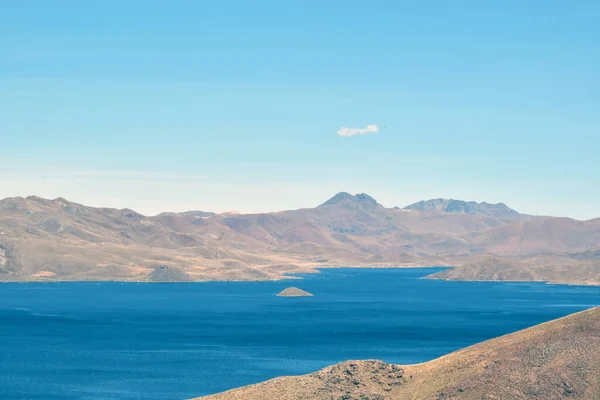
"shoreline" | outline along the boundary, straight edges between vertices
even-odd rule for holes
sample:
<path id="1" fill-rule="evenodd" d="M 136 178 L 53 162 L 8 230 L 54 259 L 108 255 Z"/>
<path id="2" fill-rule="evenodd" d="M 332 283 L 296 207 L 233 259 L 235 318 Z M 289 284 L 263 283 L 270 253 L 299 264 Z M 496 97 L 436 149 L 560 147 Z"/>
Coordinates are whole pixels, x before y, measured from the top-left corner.
<path id="1" fill-rule="evenodd" d="M 101 283 L 156 284 L 183 284 L 206 283 L 215 283 L 219 282 L 226 283 L 267 282 L 290 281 L 301 280 L 305 278 L 302 275 L 318 274 L 325 269 L 417 269 L 436 268 L 445 270 L 454 269 L 458 267 L 445 265 L 379 265 L 353 265 L 349 266 L 323 265 L 312 267 L 309 270 L 296 273 L 292 272 L 288 273 L 268 279 L 210 279 L 186 281 L 163 281 L 108 279 L 54 279 L 20 280 L 6 280 L 0 281 L 0 284 L 14 283 L 16 284 L 39 283 Z M 600 282 L 566 282 L 546 280 L 499 279 L 495 280 L 485 279 L 457 279 L 441 277 L 435 277 L 435 275 L 443 271 L 439 271 L 419 278 L 417 279 L 453 282 L 475 282 L 498 283 L 533 283 L 549 285 L 560 285 L 586 287 L 600 287 Z"/>

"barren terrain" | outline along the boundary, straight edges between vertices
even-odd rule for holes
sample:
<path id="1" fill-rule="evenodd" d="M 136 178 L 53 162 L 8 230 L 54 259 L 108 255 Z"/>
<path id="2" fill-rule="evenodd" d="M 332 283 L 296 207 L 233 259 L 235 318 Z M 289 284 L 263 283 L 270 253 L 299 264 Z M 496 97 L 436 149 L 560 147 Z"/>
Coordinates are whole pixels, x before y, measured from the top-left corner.
<path id="1" fill-rule="evenodd" d="M 600 219 L 579 221 L 567 218 L 535 217 L 518 213 L 505 205 L 439 199 L 417 203 L 404 209 L 384 207 L 368 195 L 340 193 L 318 207 L 262 214 L 217 214 L 199 211 L 144 216 L 132 210 L 87 207 L 61 198 L 50 200 L 33 196 L 9 198 L 0 201 L 0 281 L 62 280 L 202 281 L 209 280 L 280 280 L 289 273 L 316 272 L 316 268 L 347 266 L 453 266 L 457 267 L 431 277 L 441 279 L 491 280 L 530 280 L 577 284 L 600 285 Z"/>

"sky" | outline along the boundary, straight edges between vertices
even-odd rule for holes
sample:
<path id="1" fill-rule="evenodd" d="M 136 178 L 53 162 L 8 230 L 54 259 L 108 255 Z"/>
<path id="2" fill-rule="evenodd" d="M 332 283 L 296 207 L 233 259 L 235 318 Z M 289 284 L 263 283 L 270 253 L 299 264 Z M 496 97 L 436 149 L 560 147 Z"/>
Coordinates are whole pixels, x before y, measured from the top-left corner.
<path id="1" fill-rule="evenodd" d="M 467 1 L 355 1 L 349 0 L 257 1 L 22 0 L 2 3 L 0 23 L 0 197 L 36 195 L 49 198 L 62 197 L 88 205 L 134 209 L 145 214 L 187 210 L 261 212 L 317 206 L 339 191 L 370 194 L 386 207 L 403 206 L 419 200 L 439 197 L 505 203 L 521 212 L 586 219 L 600 217 L 600 2 L 594 0 L 564 1 L 543 0 Z"/>

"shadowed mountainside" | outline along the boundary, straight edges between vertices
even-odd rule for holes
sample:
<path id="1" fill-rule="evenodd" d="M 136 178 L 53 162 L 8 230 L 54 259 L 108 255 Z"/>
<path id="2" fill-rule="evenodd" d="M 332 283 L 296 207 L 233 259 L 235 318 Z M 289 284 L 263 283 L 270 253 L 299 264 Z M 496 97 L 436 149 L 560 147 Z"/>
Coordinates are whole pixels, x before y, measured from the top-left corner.
<path id="1" fill-rule="evenodd" d="M 352 195 L 342 192 L 315 208 L 258 214 L 214 213 L 198 211 L 179 213 L 163 213 L 150 218 L 131 210 L 88 207 L 60 198 L 49 200 L 34 196 L 9 198 L 0 201 L 0 280 L 178 280 L 257 280 L 280 279 L 288 272 L 311 272 L 320 266 L 348 266 L 451 265 L 459 267 L 436 278 L 451 279 L 515 279 L 594 284 L 600 283 L 600 265 L 595 253 L 600 246 L 600 220 L 578 221 L 566 218 L 536 217 L 520 214 L 504 205 L 446 200 L 432 200 L 402 209 L 384 207 L 367 194 Z M 490 255 L 498 259 L 493 269 L 485 257 Z"/>
<path id="2" fill-rule="evenodd" d="M 437 400 L 448 399 L 465 400 L 498 399 L 506 400 L 519 399 L 577 399 L 600 400 L 600 308 L 594 308 L 472 346 L 426 363 L 404 366 L 394 365 L 375 360 L 346 362 L 329 367 L 310 375 L 276 378 L 272 380 L 211 396 L 200 398 L 208 400 L 255 400 L 269 399 L 292 400 L 368 399 L 387 400 Z"/>

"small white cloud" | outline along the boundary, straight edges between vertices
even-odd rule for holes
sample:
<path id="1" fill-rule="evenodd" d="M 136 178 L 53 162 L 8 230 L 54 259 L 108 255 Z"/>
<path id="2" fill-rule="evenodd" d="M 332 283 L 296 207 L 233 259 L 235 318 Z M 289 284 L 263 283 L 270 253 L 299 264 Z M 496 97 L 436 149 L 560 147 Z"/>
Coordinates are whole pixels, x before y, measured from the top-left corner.
<path id="1" fill-rule="evenodd" d="M 337 131 L 338 136 L 342 136 L 345 137 L 349 136 L 362 135 L 372 133 L 376 133 L 380 130 L 379 129 L 377 125 L 371 124 L 372 125 L 367 125 L 366 128 L 354 128 L 342 127 L 338 130 Z"/>

